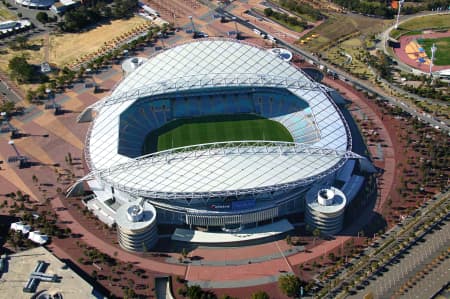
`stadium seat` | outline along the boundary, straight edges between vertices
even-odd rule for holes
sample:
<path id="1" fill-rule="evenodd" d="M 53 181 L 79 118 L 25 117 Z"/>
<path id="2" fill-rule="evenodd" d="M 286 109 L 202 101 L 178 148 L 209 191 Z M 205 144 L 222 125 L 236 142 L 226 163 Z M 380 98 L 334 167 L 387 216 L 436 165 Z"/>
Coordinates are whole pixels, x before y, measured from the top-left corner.
<path id="1" fill-rule="evenodd" d="M 121 124 L 119 144 L 119 153 L 132 157 L 140 156 L 143 144 L 148 133 L 162 126 L 173 119 L 189 117 L 226 114 L 254 113 L 281 123 L 289 130 L 295 142 L 307 143 L 317 141 L 319 136 L 308 104 L 286 91 L 267 88 L 254 92 L 244 89 L 225 95 L 221 93 L 211 94 L 181 95 L 175 98 L 144 101 L 129 108 L 121 117 Z"/>

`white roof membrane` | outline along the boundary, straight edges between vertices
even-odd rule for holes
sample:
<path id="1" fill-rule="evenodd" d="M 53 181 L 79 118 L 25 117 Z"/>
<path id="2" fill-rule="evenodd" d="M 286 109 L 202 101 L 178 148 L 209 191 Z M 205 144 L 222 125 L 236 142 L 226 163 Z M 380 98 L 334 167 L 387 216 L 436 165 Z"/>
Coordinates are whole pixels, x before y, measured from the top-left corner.
<path id="1" fill-rule="evenodd" d="M 97 110 L 97 115 L 88 134 L 86 144 L 86 158 L 91 169 L 105 180 L 126 190 L 140 191 L 148 195 L 153 192 L 174 193 L 190 193 L 217 192 L 221 190 L 232 190 L 261 188 L 299 181 L 323 173 L 339 164 L 344 156 L 333 154 L 310 155 L 304 152 L 281 154 L 265 145 L 266 153 L 252 153 L 215 155 L 209 156 L 201 154 L 204 149 L 193 149 L 199 152 L 198 158 L 178 159 L 175 151 L 164 161 L 156 161 L 137 168 L 127 166 L 135 160 L 118 154 L 119 126 L 120 115 L 138 99 L 143 95 L 159 94 L 172 93 L 178 88 L 189 90 L 191 81 L 193 88 L 205 90 L 235 84 L 260 87 L 267 85 L 286 89 L 309 104 L 308 114 L 318 135 L 308 141 L 310 146 L 343 152 L 349 150 L 349 138 L 345 123 L 339 112 L 321 87 L 307 78 L 300 70 L 267 51 L 239 42 L 228 40 L 204 40 L 181 45 L 162 52 L 152 57 L 122 81 L 116 88 L 111 96 L 94 105 Z M 152 112 L 156 122 L 161 122 L 171 111 Z M 107 176 L 103 171 L 118 165 L 124 165 L 120 172 L 111 171 Z M 289 129 L 289 124 L 285 125 Z"/>

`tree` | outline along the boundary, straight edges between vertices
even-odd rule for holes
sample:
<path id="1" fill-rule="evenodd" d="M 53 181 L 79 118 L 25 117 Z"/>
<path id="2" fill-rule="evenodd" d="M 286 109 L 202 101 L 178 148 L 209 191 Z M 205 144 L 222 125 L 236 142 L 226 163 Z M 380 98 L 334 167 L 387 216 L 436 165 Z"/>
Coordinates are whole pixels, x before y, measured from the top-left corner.
<path id="1" fill-rule="evenodd" d="M 28 63 L 27 59 L 23 56 L 17 56 L 12 58 L 9 62 L 8 66 L 10 71 L 11 71 L 11 76 L 16 79 L 21 83 L 27 83 L 32 81 L 33 77 L 33 67 L 32 65 Z"/>
<path id="2" fill-rule="evenodd" d="M 44 24 L 49 22 L 49 17 L 47 13 L 41 11 L 36 14 L 36 19 L 40 22 Z"/>
<path id="3" fill-rule="evenodd" d="M 187 258 L 188 254 L 188 250 L 187 252 L 186 248 L 183 248 L 181 252 L 181 254 L 183 258 Z"/>
<path id="4" fill-rule="evenodd" d="M 286 243 L 289 245 L 292 245 L 292 239 L 290 235 L 287 235 L 285 241 L 286 239 Z"/>
<path id="5" fill-rule="evenodd" d="M 321 232 L 319 228 L 315 228 L 313 231 L 313 236 L 317 238 L 318 237 L 320 236 Z"/>
<path id="6" fill-rule="evenodd" d="M 270 299 L 269 295 L 266 292 L 262 291 L 257 291 L 257 292 L 252 294 L 251 297 L 251 299 Z"/>
<path id="7" fill-rule="evenodd" d="M 201 287 L 197 285 L 192 285 L 194 286 L 188 286 L 187 289 L 187 296 L 192 299 L 199 299 L 202 297 L 203 291 Z"/>
<path id="8" fill-rule="evenodd" d="M 279 277 L 278 281 L 278 285 L 280 289 L 283 293 L 289 297 L 294 297 L 299 293 L 301 286 L 301 282 L 299 278 L 292 274 L 287 274 Z"/>
<path id="9" fill-rule="evenodd" d="M 15 102 L 7 100 L 2 101 L 4 102 L 0 102 L 0 111 L 4 112 L 8 115 L 12 113 L 16 109 L 15 104 Z"/>
<path id="10" fill-rule="evenodd" d="M 95 280 L 97 280 L 98 274 L 99 273 L 95 270 L 93 270 L 91 274 L 92 278 Z"/>
<path id="11" fill-rule="evenodd" d="M 13 50 L 23 50 L 28 48 L 28 38 L 24 36 L 18 36 L 8 43 L 8 46 Z"/>
<path id="12" fill-rule="evenodd" d="M 332 262 L 334 262 L 336 257 L 335 258 L 335 254 L 332 252 L 331 251 L 328 255 L 329 260 Z"/>
<path id="13" fill-rule="evenodd" d="M 273 15 L 273 11 L 272 8 L 268 7 L 270 8 L 265 8 L 264 11 L 265 16 L 268 16 L 269 17 Z"/>
<path id="14" fill-rule="evenodd" d="M 303 270 L 304 270 L 304 266 L 302 262 L 301 265 L 300 263 L 298 267 L 300 274 L 300 276 Z"/>

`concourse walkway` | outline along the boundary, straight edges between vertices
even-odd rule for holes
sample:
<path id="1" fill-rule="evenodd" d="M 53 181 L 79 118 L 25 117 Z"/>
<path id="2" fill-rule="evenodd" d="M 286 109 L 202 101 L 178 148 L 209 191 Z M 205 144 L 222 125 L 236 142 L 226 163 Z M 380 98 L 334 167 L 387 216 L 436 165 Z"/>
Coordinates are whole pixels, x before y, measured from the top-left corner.
<path id="1" fill-rule="evenodd" d="M 238 232 L 207 232 L 177 228 L 171 238 L 172 240 L 177 241 L 187 242 L 201 244 L 211 244 L 218 243 L 222 244 L 227 243 L 236 243 L 266 238 L 284 233 L 294 229 L 288 220 L 284 219 L 270 224 L 242 230 Z"/>

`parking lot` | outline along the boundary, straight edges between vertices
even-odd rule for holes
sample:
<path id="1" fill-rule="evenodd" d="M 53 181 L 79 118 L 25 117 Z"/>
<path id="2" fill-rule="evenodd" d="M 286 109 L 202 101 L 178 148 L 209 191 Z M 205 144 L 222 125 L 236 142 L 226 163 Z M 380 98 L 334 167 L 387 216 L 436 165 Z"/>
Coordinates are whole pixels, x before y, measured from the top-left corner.
<path id="1" fill-rule="evenodd" d="M 364 294 L 371 292 L 375 298 L 390 298 L 409 278 L 413 276 L 443 251 L 450 247 L 450 224 L 447 219 L 440 228 L 436 229 L 399 257 L 390 263 L 387 268 L 379 272 L 363 282 L 357 293 L 347 298 L 360 298 Z M 425 284 L 427 287 L 423 288 L 416 292 L 411 290 L 406 293 L 405 298 L 428 298 L 433 294 L 448 281 L 449 259 L 447 259 L 439 265 L 423 279 L 412 289 L 418 289 L 419 285 Z M 425 283 L 434 280 L 433 284 Z"/>

